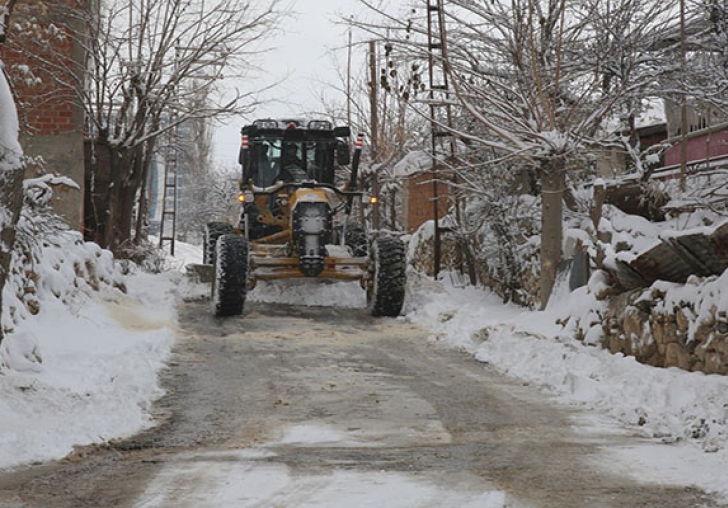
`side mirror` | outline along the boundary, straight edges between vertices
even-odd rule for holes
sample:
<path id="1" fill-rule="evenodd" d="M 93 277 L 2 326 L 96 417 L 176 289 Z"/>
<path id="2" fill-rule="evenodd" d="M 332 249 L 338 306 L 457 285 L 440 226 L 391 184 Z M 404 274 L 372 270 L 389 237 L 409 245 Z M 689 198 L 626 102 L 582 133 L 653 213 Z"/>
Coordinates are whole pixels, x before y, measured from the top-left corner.
<path id="1" fill-rule="evenodd" d="M 338 165 L 342 166 L 349 165 L 351 161 L 350 152 L 348 144 L 342 141 L 338 141 L 336 145 L 336 161 Z"/>

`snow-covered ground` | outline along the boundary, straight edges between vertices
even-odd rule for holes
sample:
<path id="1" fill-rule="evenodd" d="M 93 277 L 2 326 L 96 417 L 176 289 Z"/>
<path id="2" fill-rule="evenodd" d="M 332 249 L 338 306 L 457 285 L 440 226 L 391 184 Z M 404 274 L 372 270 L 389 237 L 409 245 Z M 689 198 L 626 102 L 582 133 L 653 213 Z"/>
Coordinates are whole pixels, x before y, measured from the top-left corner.
<path id="1" fill-rule="evenodd" d="M 627 357 L 617 356 L 566 337 L 556 320 L 573 310 L 582 313 L 584 294 L 562 295 L 543 313 L 502 304 L 496 296 L 477 288 L 459 287 L 446 276 L 440 283 L 411 273 L 403 319 L 430 329 L 430 338 L 463 349 L 505 373 L 537 387 L 560 402 L 580 406 L 593 416 L 579 426 L 643 435 L 642 445 L 629 450 L 611 451 L 611 466 L 646 480 L 678 485 L 693 485 L 728 496 L 728 378 L 644 366 Z M 183 275 L 185 262 L 202 259 L 198 248 L 178 243 L 175 258 L 168 260 L 168 270 L 158 275 L 136 273 L 126 276 L 127 295 L 109 287 L 91 296 L 76 296 L 84 305 L 64 305 L 38 287 L 42 312 L 21 322 L 3 344 L 2 356 L 5 364 L 0 372 L 0 468 L 61 458 L 78 446 L 127 436 L 154 423 L 148 409 L 161 392 L 156 375 L 167 359 L 174 340 L 176 299 L 204 289 Z M 357 284 L 339 283 L 313 286 L 304 280 L 285 284 L 262 284 L 250 295 L 251 299 L 318 305 L 364 306 L 364 298 Z M 36 354 L 42 358 L 42 364 L 31 361 Z"/>

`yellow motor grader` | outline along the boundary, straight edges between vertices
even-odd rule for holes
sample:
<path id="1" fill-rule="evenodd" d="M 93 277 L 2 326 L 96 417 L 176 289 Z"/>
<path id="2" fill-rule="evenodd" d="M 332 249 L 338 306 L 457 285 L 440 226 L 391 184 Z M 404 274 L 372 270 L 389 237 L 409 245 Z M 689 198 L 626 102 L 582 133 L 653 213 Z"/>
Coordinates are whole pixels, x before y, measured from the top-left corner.
<path id="1" fill-rule="evenodd" d="M 242 127 L 239 161 L 242 167 L 239 200 L 242 206 L 238 225 L 218 222 L 207 223 L 204 235 L 203 263 L 213 265 L 212 306 L 215 316 L 242 315 L 247 292 L 255 288 L 257 282 L 306 277 L 358 281 L 366 292 L 369 311 L 376 316 L 397 316 L 401 311 L 405 293 L 406 261 L 405 246 L 401 239 L 390 235 L 370 236 L 363 227 L 350 221 L 353 200 L 363 194 L 355 189 L 363 139 L 358 137 L 352 158 L 349 146 L 350 131 L 349 127 L 335 127 L 327 120 L 263 119 Z M 337 184 L 337 169 L 350 166 L 349 178 Z"/>

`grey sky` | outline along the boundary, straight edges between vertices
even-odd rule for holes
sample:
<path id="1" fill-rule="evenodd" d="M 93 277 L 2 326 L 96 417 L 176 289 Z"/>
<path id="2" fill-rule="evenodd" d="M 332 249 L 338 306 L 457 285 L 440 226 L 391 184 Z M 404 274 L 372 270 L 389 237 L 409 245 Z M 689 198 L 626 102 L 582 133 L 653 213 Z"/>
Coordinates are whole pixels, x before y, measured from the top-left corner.
<path id="1" fill-rule="evenodd" d="M 282 20 L 281 32 L 270 42 L 275 48 L 265 57 L 267 74 L 261 77 L 260 84 L 265 85 L 285 80 L 265 95 L 269 102 L 257 109 L 253 116 L 257 118 L 288 116 L 296 116 L 306 111 L 320 109 L 319 95 L 326 83 L 338 84 L 338 78 L 330 51 L 335 48 L 345 46 L 348 39 L 345 26 L 335 24 L 340 14 L 346 15 L 362 11 L 361 4 L 356 0 L 292 0 L 289 16 Z M 216 163 L 224 167 L 236 165 L 239 143 L 239 130 L 246 120 L 241 118 L 226 125 L 216 125 L 214 136 Z M 345 65 L 346 56 L 343 50 L 338 53 L 338 60 Z"/>

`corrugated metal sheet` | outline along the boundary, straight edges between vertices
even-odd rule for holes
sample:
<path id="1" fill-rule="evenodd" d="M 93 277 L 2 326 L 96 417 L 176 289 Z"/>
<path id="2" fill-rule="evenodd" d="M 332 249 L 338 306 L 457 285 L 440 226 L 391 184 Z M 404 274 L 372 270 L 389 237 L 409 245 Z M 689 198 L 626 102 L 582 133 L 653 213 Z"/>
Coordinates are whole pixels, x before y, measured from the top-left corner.
<path id="1" fill-rule="evenodd" d="M 679 283 L 684 283 L 690 275 L 705 276 L 722 274 L 728 267 L 728 223 L 725 223 L 709 234 L 703 233 L 690 233 L 667 238 L 629 263 L 618 261 L 614 267 L 607 269 L 621 286 L 626 289 L 631 289 L 648 286 L 658 280 L 662 280 Z"/>

